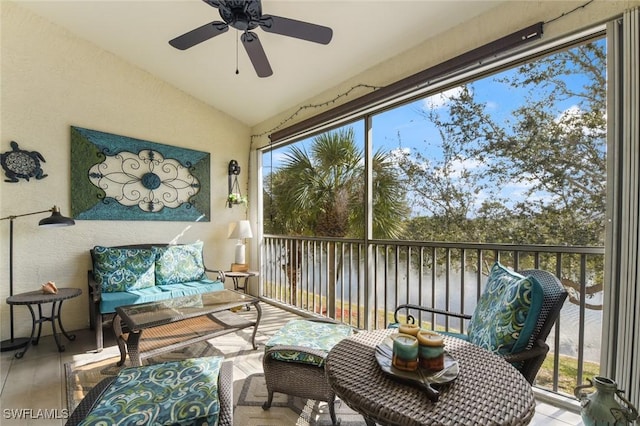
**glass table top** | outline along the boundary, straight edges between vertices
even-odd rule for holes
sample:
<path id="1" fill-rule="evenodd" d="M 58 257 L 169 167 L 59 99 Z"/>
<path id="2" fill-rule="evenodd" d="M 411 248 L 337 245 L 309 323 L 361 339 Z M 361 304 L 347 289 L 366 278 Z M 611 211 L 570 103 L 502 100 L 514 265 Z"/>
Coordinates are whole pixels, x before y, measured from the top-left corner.
<path id="1" fill-rule="evenodd" d="M 255 304 L 259 300 L 252 296 L 232 290 L 227 289 L 219 291 L 175 298 L 155 302 L 117 307 L 116 312 L 131 329 L 142 329 L 170 323 L 181 320 L 218 312 L 246 305 L 250 303 Z"/>

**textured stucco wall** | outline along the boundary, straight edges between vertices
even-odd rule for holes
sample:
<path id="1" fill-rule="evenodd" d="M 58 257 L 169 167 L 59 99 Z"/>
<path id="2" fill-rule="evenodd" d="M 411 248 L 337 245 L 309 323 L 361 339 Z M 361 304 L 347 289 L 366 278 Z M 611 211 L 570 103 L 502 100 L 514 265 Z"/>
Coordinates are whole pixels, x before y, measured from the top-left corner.
<path id="1" fill-rule="evenodd" d="M 228 268 L 233 259 L 234 242 L 227 239 L 228 222 L 245 218 L 245 209 L 240 207 L 226 208 L 228 161 L 235 158 L 245 167 L 249 150 L 249 130 L 244 124 L 198 101 L 138 68 L 46 21 L 16 4 L 2 0 L 1 5 L 1 47 L 0 152 L 8 151 L 11 139 L 17 141 L 22 148 L 41 152 L 47 162 L 43 165 L 48 178 L 14 183 L 0 182 L 0 217 L 47 209 L 54 205 L 60 206 L 63 214 L 70 215 L 70 125 L 78 126 L 211 153 L 211 222 L 77 221 L 73 228 L 38 229 L 37 223 L 45 214 L 15 219 L 14 225 L 14 293 L 36 290 L 44 281 L 53 280 L 58 286 L 81 288 L 84 293 L 81 297 L 64 302 L 62 317 L 67 330 L 86 328 L 88 324 L 86 274 L 90 266 L 89 249 L 95 245 L 109 245 L 151 242 L 180 242 L 205 241 L 205 262 L 212 268 Z M 9 337 L 8 306 L 3 302 L 8 295 L 9 220 L 0 222 L 0 313 L 2 341 Z M 28 335 L 30 320 L 26 307 L 16 307 L 16 336 Z M 51 334 L 50 324 L 44 324 L 43 334 Z M 242 184 L 245 189 L 246 176 L 243 172 Z"/>

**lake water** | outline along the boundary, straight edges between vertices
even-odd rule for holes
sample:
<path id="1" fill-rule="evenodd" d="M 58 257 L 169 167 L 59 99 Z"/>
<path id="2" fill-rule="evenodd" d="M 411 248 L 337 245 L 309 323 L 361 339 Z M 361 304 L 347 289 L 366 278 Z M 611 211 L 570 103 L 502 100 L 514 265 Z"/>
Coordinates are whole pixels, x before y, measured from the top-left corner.
<path id="1" fill-rule="evenodd" d="M 378 278 L 377 283 L 377 308 L 393 311 L 399 303 L 409 303 L 428 306 L 433 306 L 439 309 L 470 314 L 474 311 L 478 294 L 476 273 L 466 273 L 463 281 L 460 272 L 451 272 L 449 278 L 450 288 L 448 296 L 446 292 L 446 279 L 442 276 L 438 276 L 434 285 L 432 285 L 430 272 L 423 275 L 422 292 L 420 292 L 420 282 L 417 275 L 411 275 L 407 284 L 406 274 L 390 280 L 388 274 L 386 290 L 384 284 L 384 279 Z M 578 357 L 580 325 L 580 307 L 567 298 L 561 312 L 559 320 L 560 339 L 559 346 L 560 354 L 574 357 Z M 585 361 L 599 362 L 602 336 L 602 311 L 586 308 L 584 314 L 584 341 L 583 348 Z M 588 303 L 592 305 L 600 305 L 602 298 L 602 292 L 589 297 Z M 553 348 L 554 330 L 547 339 L 548 344 Z M 351 294 L 356 294 L 356 282 L 351 282 Z M 341 295 L 341 287 L 339 281 L 336 291 Z M 385 277 L 382 271 L 378 271 L 378 277 Z M 483 276 L 482 283 L 487 279 Z M 435 297 L 435 304 L 431 303 Z M 432 288 L 434 292 L 432 297 Z"/>

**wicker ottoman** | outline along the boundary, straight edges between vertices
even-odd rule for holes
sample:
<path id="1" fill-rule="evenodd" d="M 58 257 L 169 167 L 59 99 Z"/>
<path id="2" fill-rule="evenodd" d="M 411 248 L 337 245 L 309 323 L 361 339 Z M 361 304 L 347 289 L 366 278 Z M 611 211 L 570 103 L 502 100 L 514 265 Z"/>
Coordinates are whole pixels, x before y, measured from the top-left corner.
<path id="1" fill-rule="evenodd" d="M 271 405 L 274 391 L 294 396 L 327 402 L 333 424 L 337 424 L 334 405 L 335 395 L 326 378 L 324 368 L 325 358 L 329 351 L 336 343 L 352 334 L 352 328 L 347 325 L 339 324 L 327 319 L 310 319 L 306 320 L 292 320 L 275 333 L 265 346 L 265 354 L 263 360 L 264 375 L 268 393 L 268 400 L 263 405 L 263 409 L 269 409 Z"/>
<path id="2" fill-rule="evenodd" d="M 104 379 L 89 392 L 74 411 L 65 425 L 115 424 L 117 422 L 124 424 L 186 424 L 190 425 L 211 424 L 217 419 L 217 425 L 233 426 L 233 366 L 230 361 L 224 362 L 222 357 L 204 357 L 122 369 L 118 376 Z"/>

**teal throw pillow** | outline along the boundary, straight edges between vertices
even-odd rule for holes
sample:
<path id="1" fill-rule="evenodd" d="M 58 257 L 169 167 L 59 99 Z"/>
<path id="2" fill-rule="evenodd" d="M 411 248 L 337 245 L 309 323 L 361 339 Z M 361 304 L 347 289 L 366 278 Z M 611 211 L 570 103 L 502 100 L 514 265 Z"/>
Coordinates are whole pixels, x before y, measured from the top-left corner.
<path id="1" fill-rule="evenodd" d="M 115 248 L 96 246 L 93 250 L 93 272 L 94 278 L 104 293 L 118 292 L 148 288 L 155 286 L 155 258 L 152 249 L 137 249 Z"/>
<path id="2" fill-rule="evenodd" d="M 485 290 L 480 299 L 470 321 L 468 331 L 469 341 L 493 352 L 504 355 L 520 352 L 527 347 L 537 321 L 542 306 L 543 292 L 541 285 L 532 277 L 525 277 L 507 269 L 497 261 L 493 266 L 488 277 Z"/>
<path id="3" fill-rule="evenodd" d="M 165 247 L 153 247 L 155 254 L 155 272 L 157 285 L 163 285 L 196 281 L 206 278 L 202 254 L 203 248 L 203 242 L 199 241 L 191 244 L 177 245 L 173 245 Z"/>

